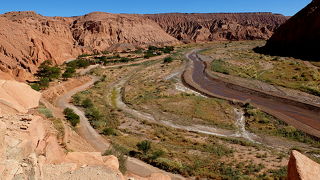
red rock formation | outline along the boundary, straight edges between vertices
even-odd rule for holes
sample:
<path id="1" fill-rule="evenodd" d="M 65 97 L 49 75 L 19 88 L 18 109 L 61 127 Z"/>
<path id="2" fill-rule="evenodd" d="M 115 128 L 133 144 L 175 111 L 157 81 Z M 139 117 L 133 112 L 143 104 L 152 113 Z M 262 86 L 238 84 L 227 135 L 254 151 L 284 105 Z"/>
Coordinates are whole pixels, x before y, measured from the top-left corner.
<path id="1" fill-rule="evenodd" d="M 288 180 L 319 180 L 320 178 L 320 165 L 313 161 L 307 157 L 303 155 L 297 151 L 293 151 L 291 154 L 288 166 Z"/>
<path id="2" fill-rule="evenodd" d="M 33 78 L 32 74 L 36 71 L 39 64 L 45 60 L 50 59 L 58 64 L 84 53 L 89 53 L 106 50 L 110 47 L 122 47 L 121 44 L 130 44 L 136 46 L 151 45 L 171 45 L 181 43 L 177 40 L 188 41 L 234 40 L 251 39 L 264 39 L 269 38 L 275 28 L 286 20 L 284 16 L 267 13 L 218 14 L 176 14 L 142 15 L 114 14 L 99 12 L 91 13 L 83 16 L 66 18 L 62 17 L 48 17 L 42 16 L 33 12 L 10 12 L 0 16 L 0 79 L 11 79 L 24 80 Z"/>
<path id="3" fill-rule="evenodd" d="M 145 15 L 149 18 L 157 22 L 166 32 L 180 40 L 187 42 L 192 41 L 197 41 L 230 40 L 245 40 L 264 39 L 268 39 L 276 28 L 286 21 L 286 17 L 281 15 L 269 13 L 224 13 L 202 14 L 191 14 L 174 13 L 170 14 L 165 14 Z"/>
<path id="4" fill-rule="evenodd" d="M 7 79 L 14 77 L 19 80 L 23 80 L 32 78 L 31 74 L 35 72 L 39 64 L 45 60 L 50 59 L 54 61 L 58 64 L 62 63 L 66 60 L 73 58 L 83 53 L 88 53 L 105 50 L 112 45 L 117 43 L 144 44 L 176 44 L 180 42 L 169 35 L 164 31 L 153 21 L 138 15 L 131 15 L 113 14 L 98 12 L 89 14 L 84 16 L 67 18 L 57 17 L 47 17 L 39 15 L 33 12 L 10 12 L 0 16 L 0 78 Z"/>
<path id="5" fill-rule="evenodd" d="M 292 56 L 302 58 L 320 60 L 319 48 L 318 44 L 320 40 L 320 0 L 313 0 L 310 4 L 288 20 L 288 21 L 281 26 L 268 41 L 266 45 L 262 50 L 267 53 L 278 55 Z"/>

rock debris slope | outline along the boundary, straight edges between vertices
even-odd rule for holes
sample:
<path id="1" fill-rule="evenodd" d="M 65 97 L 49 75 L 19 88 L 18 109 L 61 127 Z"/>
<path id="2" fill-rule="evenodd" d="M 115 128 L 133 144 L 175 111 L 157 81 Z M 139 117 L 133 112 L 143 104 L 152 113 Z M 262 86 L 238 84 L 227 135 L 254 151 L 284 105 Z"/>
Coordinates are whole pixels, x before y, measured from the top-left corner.
<path id="1" fill-rule="evenodd" d="M 320 61 L 319 49 L 320 33 L 320 0 L 313 0 L 310 4 L 295 15 L 280 27 L 268 41 L 266 45 L 262 50 L 267 53 L 278 55 L 293 56 L 293 57 L 313 59 Z"/>
<path id="2" fill-rule="evenodd" d="M 287 20 L 286 17 L 278 14 L 266 13 L 223 13 L 201 14 L 194 13 L 194 14 L 173 13 L 169 14 L 163 14 L 145 15 L 156 22 L 168 33 L 179 40 L 186 42 L 194 41 L 199 42 L 203 41 L 224 40 L 244 40 L 267 39 L 272 35 L 274 30 Z"/>

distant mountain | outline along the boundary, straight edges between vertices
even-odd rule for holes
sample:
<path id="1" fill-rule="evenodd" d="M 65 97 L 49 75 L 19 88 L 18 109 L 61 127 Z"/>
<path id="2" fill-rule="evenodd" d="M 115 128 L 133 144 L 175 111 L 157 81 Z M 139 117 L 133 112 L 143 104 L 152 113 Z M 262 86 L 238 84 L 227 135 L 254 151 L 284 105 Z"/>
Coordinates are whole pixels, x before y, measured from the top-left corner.
<path id="1" fill-rule="evenodd" d="M 320 0 L 313 0 L 311 3 L 291 18 L 285 23 L 277 29 L 273 36 L 268 40 L 266 46 L 260 49 L 261 52 L 277 55 L 291 56 L 311 60 L 320 60 L 320 48 L 319 44 L 320 40 Z"/>

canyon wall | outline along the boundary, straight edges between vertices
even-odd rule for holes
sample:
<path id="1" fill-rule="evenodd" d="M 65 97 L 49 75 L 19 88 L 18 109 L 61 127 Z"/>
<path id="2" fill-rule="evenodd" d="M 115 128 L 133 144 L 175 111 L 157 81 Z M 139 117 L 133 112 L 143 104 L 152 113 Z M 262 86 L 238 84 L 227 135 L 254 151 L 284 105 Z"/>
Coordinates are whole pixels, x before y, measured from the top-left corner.
<path id="1" fill-rule="evenodd" d="M 42 16 L 33 12 L 10 12 L 0 16 L 0 79 L 10 79 L 14 78 L 19 80 L 32 79 L 32 75 L 37 69 L 40 63 L 49 59 L 58 64 L 62 63 L 66 60 L 74 58 L 83 53 L 91 53 L 105 50 L 109 47 L 114 44 L 128 43 L 138 45 L 154 44 L 167 45 L 177 44 L 180 42 L 161 29 L 160 26 L 153 21 L 138 15 L 113 14 L 98 12 L 88 14 L 84 16 L 66 18 L 60 17 L 48 17 Z"/>
<path id="2" fill-rule="evenodd" d="M 164 14 L 144 15 L 158 23 L 167 33 L 181 41 L 188 42 L 198 42 L 220 40 L 249 40 L 262 39 L 264 40 L 270 38 L 274 31 L 278 27 L 288 19 L 284 16 L 270 13 L 222 13 L 200 14 L 195 13 L 191 14 L 175 13 L 168 14 Z"/>
<path id="3" fill-rule="evenodd" d="M 318 44 L 320 40 L 320 0 L 313 0 L 310 4 L 288 20 L 288 21 L 281 26 L 277 30 L 274 34 L 268 41 L 265 47 L 260 49 L 262 52 L 270 54 L 277 55 L 291 56 L 310 60 L 311 59 L 320 61 L 319 48 Z"/>
<path id="4" fill-rule="evenodd" d="M 92 53 L 106 50 L 112 46 L 124 44 L 133 45 L 137 47 L 152 45 L 175 45 L 184 42 L 195 42 L 219 40 L 243 40 L 266 39 L 270 37 L 275 29 L 286 20 L 286 17 L 269 13 L 249 13 L 227 14 L 169 14 L 147 15 L 119 14 L 113 14 L 101 12 L 95 12 L 83 16 L 71 17 L 46 17 L 30 11 L 24 12 L 11 12 L 0 15 L 0 79 L 32 80 L 39 64 L 46 60 L 53 60 L 56 64 L 60 64 L 67 60 L 74 58 L 83 53 Z"/>

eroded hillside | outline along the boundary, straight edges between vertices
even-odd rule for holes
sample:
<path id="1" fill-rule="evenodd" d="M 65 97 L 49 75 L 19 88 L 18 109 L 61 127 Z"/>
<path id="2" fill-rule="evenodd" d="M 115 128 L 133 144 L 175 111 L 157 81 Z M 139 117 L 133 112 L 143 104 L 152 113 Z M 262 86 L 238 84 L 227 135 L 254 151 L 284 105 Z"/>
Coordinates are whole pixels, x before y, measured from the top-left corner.
<path id="1" fill-rule="evenodd" d="M 266 39 L 270 38 L 276 28 L 286 21 L 286 17 L 281 15 L 269 13 L 223 13 L 201 14 L 191 14 L 173 13 L 171 14 L 165 14 L 145 15 L 149 18 L 155 21 L 168 33 L 179 40 L 187 42 L 194 41 L 199 42 L 203 41 L 224 40 L 243 40 Z"/>
<path id="2" fill-rule="evenodd" d="M 48 17 L 42 16 L 33 12 L 10 12 L 0 16 L 0 71 L 1 78 L 9 79 L 14 77 L 19 80 L 32 79 L 31 74 L 35 72 L 39 64 L 45 60 L 49 59 L 54 61 L 59 64 L 63 63 L 64 61 L 75 57 L 81 54 L 107 50 L 111 45 L 117 44 L 128 43 L 136 45 L 157 44 L 176 44 L 180 42 L 169 35 L 159 27 L 159 25 L 152 21 L 143 17 L 136 15 L 125 15 L 97 12 L 78 17 L 65 18 L 59 17 Z"/>

